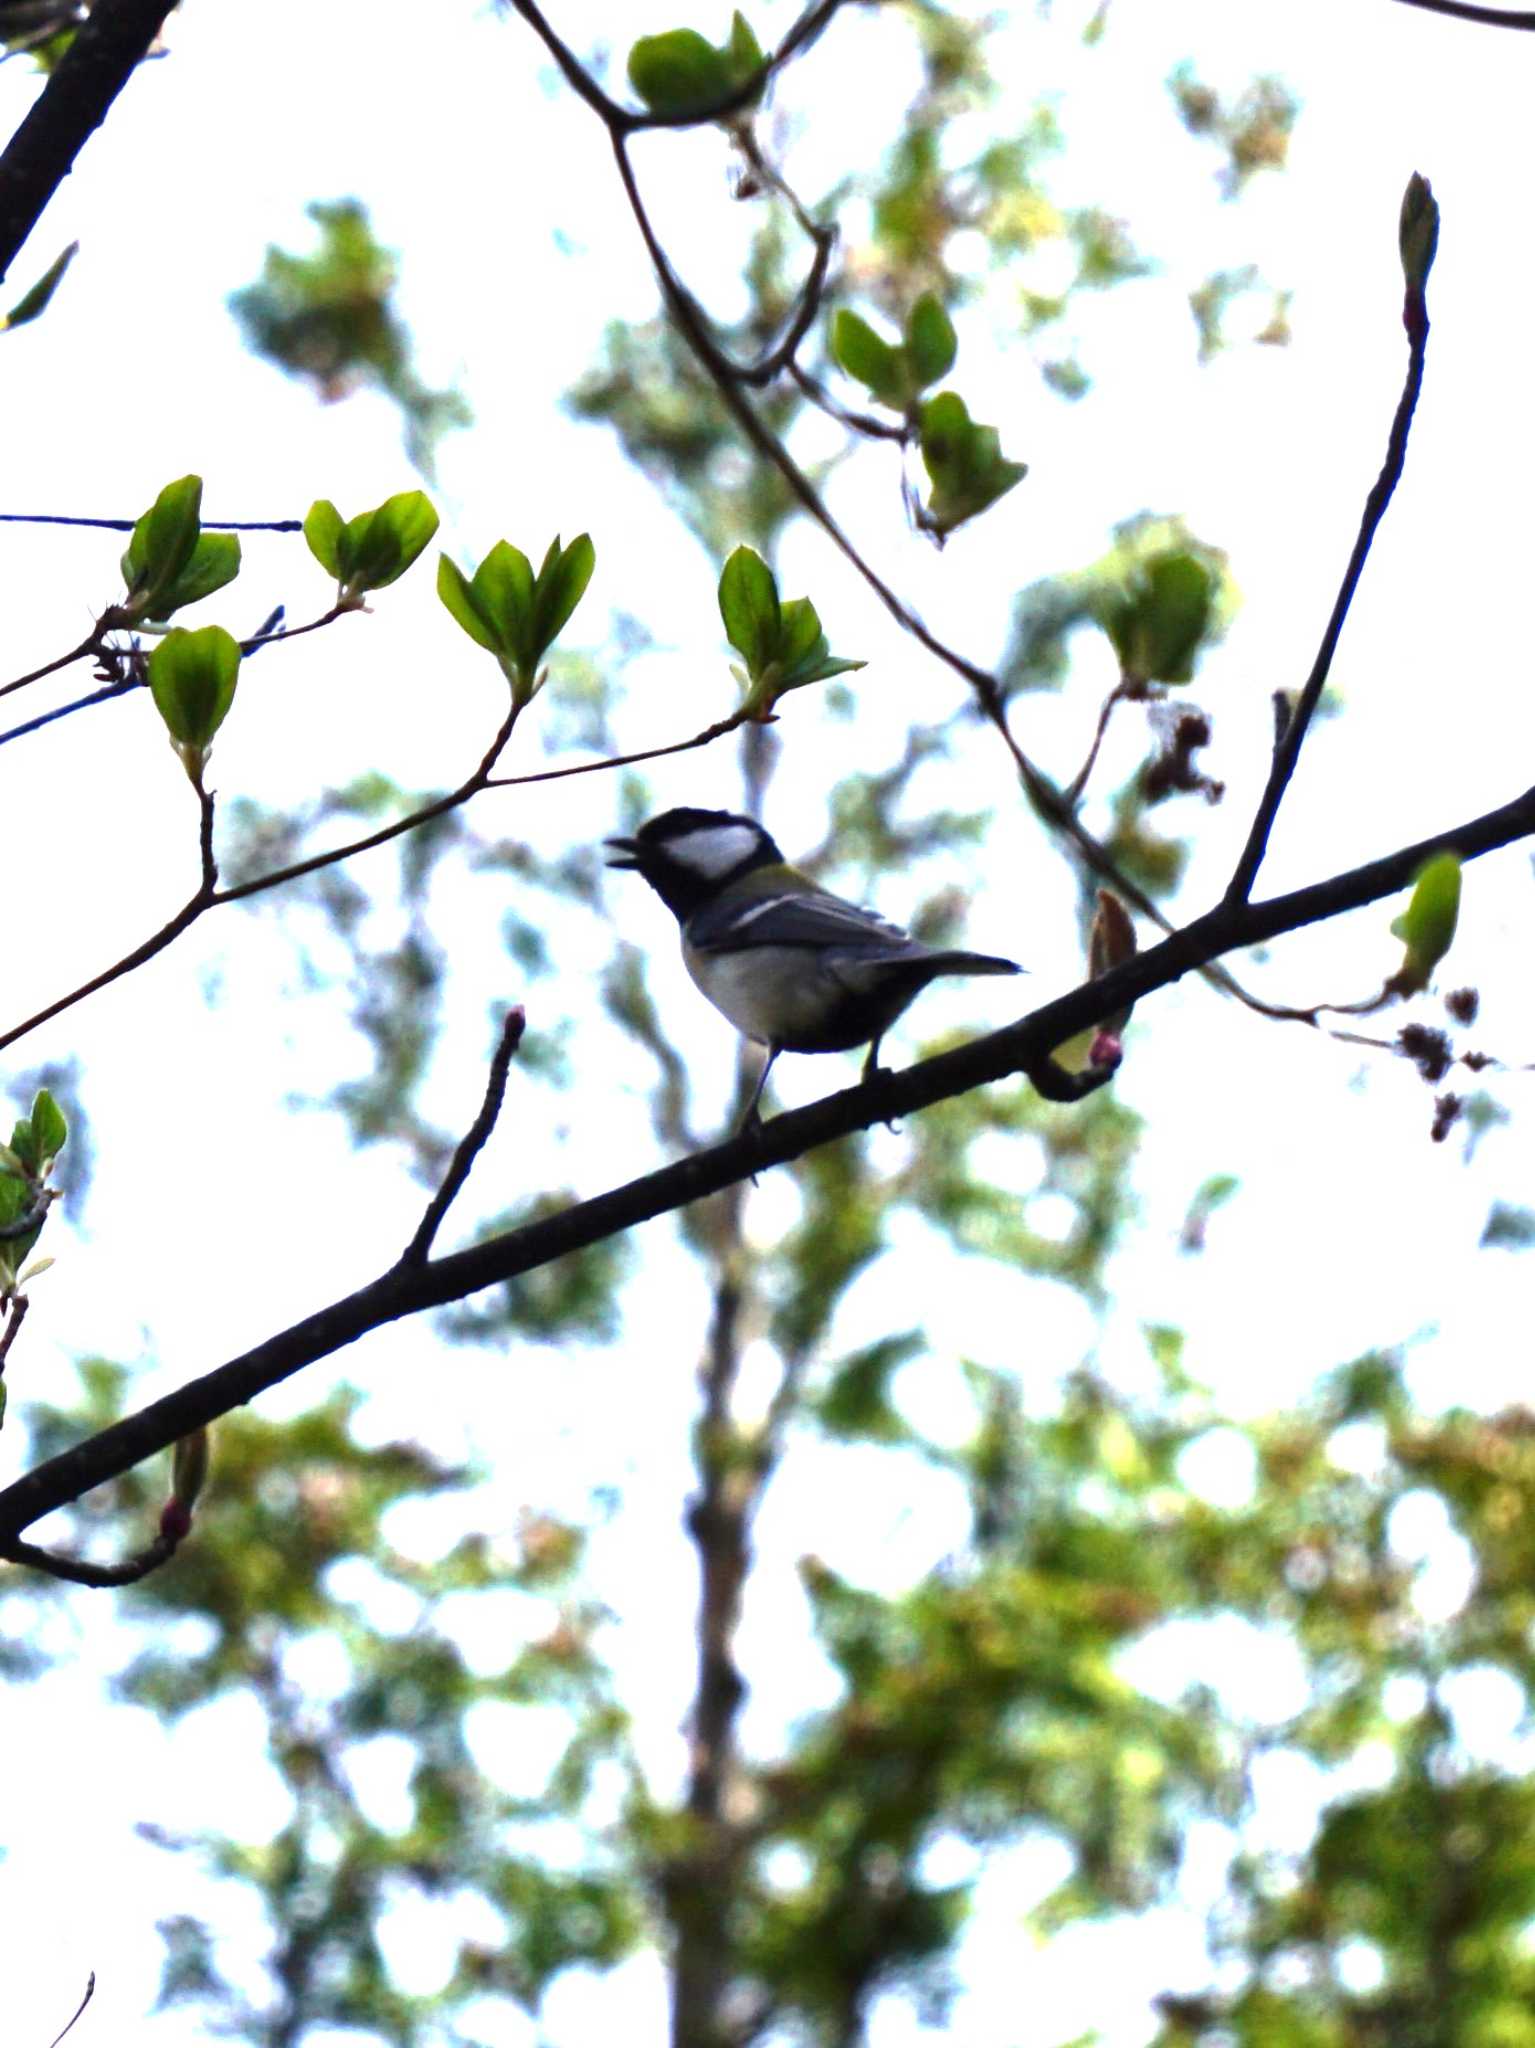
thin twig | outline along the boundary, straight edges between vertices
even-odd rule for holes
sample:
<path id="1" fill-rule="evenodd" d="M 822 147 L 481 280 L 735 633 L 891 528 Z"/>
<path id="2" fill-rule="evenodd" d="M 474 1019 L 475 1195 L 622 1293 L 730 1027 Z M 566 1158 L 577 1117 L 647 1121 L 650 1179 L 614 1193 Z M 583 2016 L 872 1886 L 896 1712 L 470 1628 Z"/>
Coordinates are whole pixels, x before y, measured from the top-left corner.
<path id="1" fill-rule="evenodd" d="M 620 768 L 701 748 L 738 729 L 748 720 L 746 712 L 741 710 L 685 740 L 560 768 L 549 769 L 513 776 L 489 778 L 486 787 L 497 788 L 529 785 Z"/>
<path id="2" fill-rule="evenodd" d="M 0 513 L 0 523 L 33 523 L 131 532 L 138 524 L 138 520 L 123 518 L 101 518 L 69 515 Z M 222 521 L 204 518 L 199 521 L 202 528 L 239 532 L 302 532 L 304 522 L 295 518 L 271 521 Z"/>
<path id="3" fill-rule="evenodd" d="M 1356 539 L 1310 673 L 1287 719 L 1249 834 L 1228 886 L 1227 901 L 1238 904 L 1247 900 L 1266 854 L 1272 831 L 1332 665 L 1335 651 L 1377 531 L 1403 471 L 1411 426 L 1423 381 L 1429 325 L 1423 287 L 1408 290 L 1407 306 L 1408 362 L 1403 385 L 1391 426 L 1383 465 L 1366 498 Z"/>
<path id="4" fill-rule="evenodd" d="M 12 1298 L 3 1335 L 0 1339 L 0 1377 L 3 1375 L 9 1355 L 29 1308 L 29 1297 L 23 1294 L 16 1294 Z"/>
<path id="5" fill-rule="evenodd" d="M 1124 700 L 1127 694 L 1125 681 L 1121 679 L 1107 695 L 1102 706 L 1088 754 L 1080 770 L 1063 791 L 1064 800 L 1073 805 L 1079 803 L 1100 752 L 1112 714 L 1117 704 Z"/>
<path id="6" fill-rule="evenodd" d="M 92 655 L 102 653 L 101 628 L 98 623 L 82 642 L 69 652 L 0 687 L 1 698 L 28 685 Z"/>
<path id="7" fill-rule="evenodd" d="M 483 1101 L 477 1116 L 456 1149 L 442 1181 L 401 1258 L 401 1265 L 420 1265 L 426 1261 L 437 1232 L 467 1178 L 478 1155 L 492 1133 L 501 1109 L 510 1067 L 525 1031 L 525 1011 L 518 1005 L 508 1011 L 490 1067 Z"/>
<path id="8" fill-rule="evenodd" d="M 1535 13 L 1477 4 L 1472 0 L 1399 0 L 1399 3 L 1452 18 L 1464 20 L 1479 24 L 1517 30 L 1535 30 Z"/>
<path id="9" fill-rule="evenodd" d="M 84 1994 L 75 2012 L 65 2026 L 49 2045 L 49 2048 L 57 2048 L 78 2022 L 90 2003 L 96 1988 L 96 1974 L 92 1970 L 88 1975 L 87 1984 Z"/>
<path id="10" fill-rule="evenodd" d="M 115 1588 L 137 1583 L 170 1559 L 179 1547 L 180 1537 L 162 1531 L 149 1545 L 132 1557 L 114 1565 L 98 1565 L 87 1560 L 13 1539 L 0 1546 L 0 1561 L 23 1565 L 60 1581 L 93 1588 Z"/>
<path id="11" fill-rule="evenodd" d="M 834 420 L 867 438 L 889 439 L 904 446 L 910 435 L 909 427 L 884 421 L 870 414 L 846 407 L 833 397 L 819 381 L 796 361 L 790 361 L 785 366 L 788 374 L 808 400 Z"/>
<path id="12" fill-rule="evenodd" d="M 345 861 L 388 842 L 463 805 L 488 785 L 490 772 L 510 736 L 521 708 L 513 705 L 476 770 L 457 789 L 380 829 L 343 845 L 226 888 L 218 888 L 211 841 L 211 812 L 205 808 L 200 818 L 199 853 L 202 878 L 196 891 L 166 923 L 115 963 L 0 1036 L 0 1051 L 150 961 L 168 948 L 207 911 L 281 886 L 303 875 Z M 211 794 L 204 801 L 211 806 Z"/>

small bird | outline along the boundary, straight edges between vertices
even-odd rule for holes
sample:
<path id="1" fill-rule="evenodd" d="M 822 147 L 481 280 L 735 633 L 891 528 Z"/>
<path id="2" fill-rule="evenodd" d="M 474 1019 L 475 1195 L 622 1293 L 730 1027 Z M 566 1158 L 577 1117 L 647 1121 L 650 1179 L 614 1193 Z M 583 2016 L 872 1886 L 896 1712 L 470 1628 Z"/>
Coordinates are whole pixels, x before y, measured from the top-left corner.
<path id="1" fill-rule="evenodd" d="M 876 914 L 827 892 L 784 860 L 778 845 L 760 824 L 745 815 L 683 806 L 645 822 L 635 836 L 608 838 L 609 867 L 640 872 L 679 920 L 685 966 L 701 991 L 746 1037 L 767 1047 L 768 1056 L 740 1129 L 755 1125 L 764 1086 L 779 1052 L 835 1052 L 869 1044 L 863 1080 L 876 1073 L 882 1035 L 929 982 L 942 976 L 1015 974 L 1024 971 L 1012 960 L 969 951 L 931 949 Z"/>

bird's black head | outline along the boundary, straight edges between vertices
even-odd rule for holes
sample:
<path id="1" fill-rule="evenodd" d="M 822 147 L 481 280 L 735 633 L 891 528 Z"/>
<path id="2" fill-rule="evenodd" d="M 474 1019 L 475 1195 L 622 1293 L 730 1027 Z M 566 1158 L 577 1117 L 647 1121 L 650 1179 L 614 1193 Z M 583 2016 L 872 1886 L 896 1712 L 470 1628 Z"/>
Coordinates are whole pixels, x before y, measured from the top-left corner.
<path id="1" fill-rule="evenodd" d="M 761 825 L 743 814 L 681 806 L 667 811 L 646 822 L 633 837 L 608 838 L 608 867 L 638 871 L 681 919 L 723 886 L 755 868 L 783 861 L 780 849 Z"/>

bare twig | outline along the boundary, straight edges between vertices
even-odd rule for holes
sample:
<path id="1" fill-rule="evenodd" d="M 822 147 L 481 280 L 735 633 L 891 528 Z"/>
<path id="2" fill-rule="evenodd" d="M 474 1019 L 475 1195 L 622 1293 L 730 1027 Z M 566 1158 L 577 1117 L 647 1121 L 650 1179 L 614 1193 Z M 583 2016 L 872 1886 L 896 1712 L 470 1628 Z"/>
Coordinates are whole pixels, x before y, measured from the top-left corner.
<path id="1" fill-rule="evenodd" d="M 1127 694 L 1125 683 L 1122 678 L 1107 695 L 1102 706 L 1088 754 L 1081 768 L 1063 792 L 1064 800 L 1073 806 L 1080 801 L 1101 749 L 1112 714 L 1117 704 L 1124 700 Z"/>
<path id="2" fill-rule="evenodd" d="M 57 2048 L 77 2023 L 89 2005 L 94 1994 L 96 1986 L 95 1972 L 91 1971 L 88 1976 L 85 1992 L 75 2012 L 65 2026 L 49 2045 L 49 2048 Z"/>
<path id="3" fill-rule="evenodd" d="M 0 687 L 0 698 L 7 695 L 79 661 L 102 652 L 101 629 L 98 623 L 84 640 L 66 654 L 56 658 Z"/>
<path id="4" fill-rule="evenodd" d="M 1235 948 L 1251 946 L 1380 900 L 1406 887 L 1431 855 L 1453 849 L 1466 862 L 1535 833 L 1535 786 L 1500 807 L 1308 887 L 1257 903 L 1221 903 L 1154 947 L 1044 1005 L 1020 1021 L 897 1073 L 888 1071 L 653 1173 L 452 1254 L 412 1266 L 398 1262 L 373 1281 L 41 1465 L 0 1491 L 0 1549 L 12 1544 L 32 1523 L 286 1379 L 385 1325 L 500 1284 L 714 1194 L 755 1172 L 796 1159 L 818 1146 L 1036 1067 L 1064 1042 Z"/>
<path id="5" fill-rule="evenodd" d="M 9 1355 L 29 1308 L 29 1298 L 21 1293 L 12 1297 L 3 1334 L 0 1338 L 0 1377 L 3 1375 Z"/>
<path id="6" fill-rule="evenodd" d="M 0 523 L 32 523 L 131 532 L 138 523 L 136 519 L 75 516 L 76 515 L 0 513 Z M 268 521 L 222 521 L 204 518 L 200 520 L 201 528 L 237 532 L 302 532 L 303 521 L 296 519 Z"/>
<path id="7" fill-rule="evenodd" d="M 99 1565 L 80 1558 L 14 1539 L 0 1545 L 0 1561 L 26 1566 L 59 1581 L 94 1588 L 115 1588 L 137 1583 L 170 1559 L 179 1547 L 180 1536 L 162 1531 L 143 1550 L 116 1565 Z"/>
<path id="8" fill-rule="evenodd" d="M 1535 30 L 1535 12 L 1475 4 L 1475 0 L 1399 0 L 1399 3 L 1448 17 L 1485 25 L 1517 30 Z"/>
<path id="9" fill-rule="evenodd" d="M 426 1260 L 438 1230 L 464 1184 L 479 1153 L 494 1129 L 503 1101 L 511 1062 L 520 1044 L 526 1025 L 525 1013 L 519 1005 L 509 1010 L 490 1066 L 484 1098 L 476 1118 L 457 1147 L 448 1168 L 401 1259 L 401 1265 L 422 1265 Z"/>
<path id="10" fill-rule="evenodd" d="M 462 806 L 490 784 L 490 772 L 510 736 L 521 707 L 513 705 L 505 717 L 494 741 L 472 774 L 457 789 L 388 825 L 340 846 L 224 889 L 218 887 L 212 851 L 212 795 L 198 794 L 203 805 L 199 834 L 201 877 L 198 889 L 163 926 L 109 967 L 0 1035 L 0 1051 L 148 962 L 169 947 L 205 913 L 220 906 L 245 899 L 376 848 Z"/>
<path id="11" fill-rule="evenodd" d="M 1270 773 L 1245 844 L 1227 889 L 1228 902 L 1247 901 L 1266 853 L 1271 833 L 1329 674 L 1338 642 L 1379 526 L 1403 471 L 1410 431 L 1423 380 L 1429 325 L 1422 285 L 1408 289 L 1407 303 L 1408 362 L 1381 469 L 1367 496 L 1356 539 L 1308 679 L 1290 711 L 1273 756 Z"/>
<path id="12" fill-rule="evenodd" d="M 521 786 L 611 770 L 701 748 L 739 729 L 748 717 L 742 709 L 685 740 L 573 765 L 512 776 L 490 778 L 485 786 L 495 788 Z"/>

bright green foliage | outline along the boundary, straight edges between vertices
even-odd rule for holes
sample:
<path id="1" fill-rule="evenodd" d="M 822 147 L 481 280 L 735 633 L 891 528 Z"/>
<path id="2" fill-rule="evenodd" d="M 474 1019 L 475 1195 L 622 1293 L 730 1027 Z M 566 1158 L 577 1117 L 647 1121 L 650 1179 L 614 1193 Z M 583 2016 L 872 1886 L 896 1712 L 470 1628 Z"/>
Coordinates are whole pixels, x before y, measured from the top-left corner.
<path id="1" fill-rule="evenodd" d="M 46 309 L 79 249 L 79 242 L 71 242 L 0 322 L 0 329 L 9 330 L 29 323 L 39 317 Z"/>
<path id="2" fill-rule="evenodd" d="M 735 11 L 728 40 L 717 49 L 695 30 L 680 29 L 641 39 L 632 48 L 628 64 L 629 83 L 651 114 L 678 122 L 708 117 L 711 110 L 732 97 L 763 67 L 764 58 L 757 38 L 741 12 Z M 727 118 L 740 118 L 755 102 L 755 96 Z"/>
<path id="3" fill-rule="evenodd" d="M 736 671 L 747 688 L 747 715 L 755 719 L 769 718 L 778 699 L 789 691 L 864 667 L 863 661 L 832 657 L 818 614 L 808 598 L 779 601 L 776 580 L 764 561 L 750 547 L 740 546 L 730 556 L 719 579 L 718 600 L 728 639 L 744 660 L 745 672 Z"/>
<path id="4" fill-rule="evenodd" d="M 1218 559 L 1207 550 L 1184 547 L 1159 552 L 1134 565 L 1122 589 L 1106 598 L 1099 616 L 1119 659 L 1123 680 L 1134 690 L 1153 684 L 1180 684 L 1190 681 L 1199 655 L 1217 623 L 1220 574 Z"/>
<path id="5" fill-rule="evenodd" d="M 1455 935 L 1461 896 L 1461 862 L 1457 854 L 1447 851 L 1432 857 L 1419 872 L 1406 910 L 1391 924 L 1392 935 L 1403 941 L 1406 950 L 1402 964 L 1389 984 L 1392 994 L 1413 995 L 1427 988 L 1438 965 L 1449 950 Z"/>
<path id="6" fill-rule="evenodd" d="M 269 246 L 260 281 L 234 295 L 229 303 L 249 348 L 291 374 L 312 380 L 321 399 L 331 403 L 360 388 L 378 387 L 397 404 L 406 424 L 406 454 L 429 476 L 435 444 L 445 430 L 469 424 L 470 411 L 456 392 L 430 390 L 413 371 L 409 336 L 393 308 L 396 256 L 375 240 L 365 207 L 351 199 L 312 205 L 308 214 L 320 230 L 320 248 L 311 256 L 297 256 Z"/>
<path id="7" fill-rule="evenodd" d="M 194 474 L 168 484 L 135 526 L 120 564 L 128 595 L 118 609 L 128 619 L 161 621 L 228 584 L 239 572 L 241 553 L 238 535 L 200 531 L 202 479 Z"/>
<path id="8" fill-rule="evenodd" d="M 315 501 L 304 521 L 304 536 L 315 559 L 337 580 L 337 608 L 359 608 L 366 592 L 393 584 L 414 563 L 436 533 L 439 522 L 437 511 L 422 491 L 398 493 L 376 508 L 345 521 L 330 500 Z"/>
<path id="9" fill-rule="evenodd" d="M 956 339 L 950 318 L 936 293 L 926 292 L 917 299 L 910 313 L 902 342 L 896 346 L 884 341 L 857 313 L 841 308 L 832 320 L 831 349 L 841 368 L 871 391 L 881 403 L 908 414 L 914 410 L 922 392 L 948 374 L 956 355 Z"/>
<path id="10" fill-rule="evenodd" d="M 211 626 L 195 631 L 174 627 L 157 643 L 149 658 L 149 683 L 153 700 L 192 781 L 200 786 L 202 772 L 211 743 L 232 706 L 242 657 L 238 642 L 222 627 Z"/>
<path id="11" fill-rule="evenodd" d="M 446 554 L 440 556 L 437 586 L 443 604 L 475 642 L 496 655 L 519 703 L 526 703 L 540 686 L 540 666 L 582 598 L 596 562 L 591 537 L 583 533 L 565 548 L 556 535 L 535 577 L 528 557 L 505 540 L 496 543 L 469 579 Z"/>
<path id="12" fill-rule="evenodd" d="M 42 1088 L 35 1094 L 30 1114 L 15 1121 L 9 1145 L 0 1147 L 0 1232 L 16 1224 L 42 1205 L 50 1171 L 68 1136 L 67 1123 L 51 1091 Z M 35 1225 L 18 1235 L 0 1236 L 0 1304 L 10 1303 L 47 1215 L 44 1208 Z M 0 1399 L 0 1420 L 5 1412 Z"/>
<path id="13" fill-rule="evenodd" d="M 1002 457 L 998 430 L 972 422 L 961 398 L 955 392 L 944 392 L 924 403 L 920 413 L 920 449 L 932 488 L 923 522 L 940 538 L 986 509 L 1013 488 L 1027 473 L 1027 465 Z"/>

